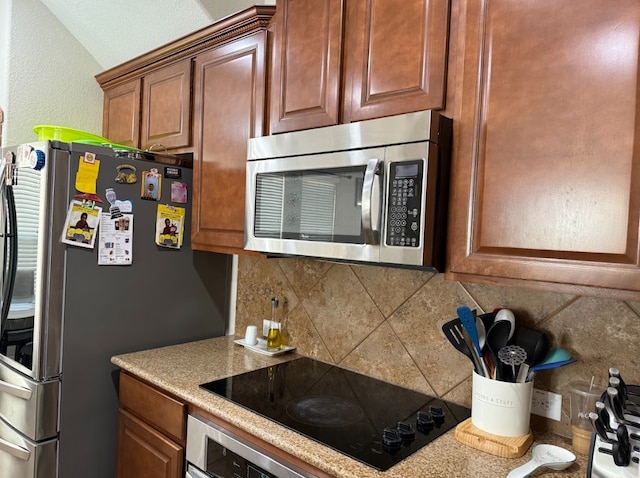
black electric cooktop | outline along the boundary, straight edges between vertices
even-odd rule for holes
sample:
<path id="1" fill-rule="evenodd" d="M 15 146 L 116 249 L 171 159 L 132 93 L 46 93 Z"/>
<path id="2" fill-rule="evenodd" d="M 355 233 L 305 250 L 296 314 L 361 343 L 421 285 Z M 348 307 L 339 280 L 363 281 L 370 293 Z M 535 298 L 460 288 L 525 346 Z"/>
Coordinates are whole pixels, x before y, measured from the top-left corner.
<path id="1" fill-rule="evenodd" d="M 329 364 L 304 357 L 280 364 L 200 385 L 207 390 L 319 442 L 381 471 L 386 470 L 445 433 L 470 416 L 470 409 Z"/>

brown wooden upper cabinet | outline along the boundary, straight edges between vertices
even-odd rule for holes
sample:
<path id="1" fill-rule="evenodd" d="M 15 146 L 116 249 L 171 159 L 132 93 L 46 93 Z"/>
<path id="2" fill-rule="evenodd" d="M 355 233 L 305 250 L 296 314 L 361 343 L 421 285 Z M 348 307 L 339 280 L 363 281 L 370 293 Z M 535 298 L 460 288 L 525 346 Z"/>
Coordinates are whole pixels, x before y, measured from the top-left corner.
<path id="1" fill-rule="evenodd" d="M 544 0 L 462 0 L 461 18 L 466 19 L 459 38 L 462 52 L 455 67 L 460 74 L 461 96 L 454 114 L 454 159 L 449 241 L 450 245 L 449 278 L 518 285 L 542 284 L 557 290 L 625 297 L 629 291 L 640 291 L 640 128 L 639 113 L 640 3 L 636 0 L 618 0 L 614 7 L 599 0 L 556 0 L 551 11 Z"/>
<path id="2" fill-rule="evenodd" d="M 153 145 L 161 151 L 163 146 L 175 152 L 194 152 L 194 178 L 192 192 L 191 244 L 194 249 L 224 253 L 244 253 L 244 193 L 248 138 L 265 134 L 267 107 L 267 72 L 269 45 L 269 26 L 276 9 L 271 4 L 251 7 L 226 17 L 211 25 L 96 76 L 104 92 L 103 134 L 113 142 L 147 149 Z"/>
<path id="3" fill-rule="evenodd" d="M 138 147 L 142 149 L 173 149 L 191 146 L 191 59 L 187 58 L 175 63 L 160 67 L 147 73 L 141 78 L 135 78 L 104 90 L 103 127 L 103 135 L 115 143 Z"/>
<path id="4" fill-rule="evenodd" d="M 186 59 L 164 67 L 150 73 L 143 78 L 143 87 L 141 117 L 141 148 L 146 149 L 151 148 L 155 145 L 169 149 L 191 146 L 191 105 L 192 63 L 190 59 Z"/>
<path id="5" fill-rule="evenodd" d="M 228 253 L 243 253 L 244 233 L 244 198 L 246 170 L 247 144 L 249 138 L 263 135 L 266 109 L 266 91 L 267 31 L 263 30 L 230 42 L 197 56 L 195 60 L 195 121 L 197 125 L 194 170 L 194 206 L 192 222 L 192 245 L 194 249 Z"/>
<path id="6" fill-rule="evenodd" d="M 407 0 L 402 2 L 363 0 L 278 0 L 274 26 L 274 46 L 271 91 L 270 130 L 275 133 L 325 126 L 428 109 L 440 109 L 444 108 L 450 1 L 446 0 Z"/>
<path id="7" fill-rule="evenodd" d="M 139 143 L 141 94 L 141 78 L 135 78 L 124 83 L 104 89 L 103 106 L 103 118 L 102 135 L 115 143 L 129 146 L 138 147 Z"/>

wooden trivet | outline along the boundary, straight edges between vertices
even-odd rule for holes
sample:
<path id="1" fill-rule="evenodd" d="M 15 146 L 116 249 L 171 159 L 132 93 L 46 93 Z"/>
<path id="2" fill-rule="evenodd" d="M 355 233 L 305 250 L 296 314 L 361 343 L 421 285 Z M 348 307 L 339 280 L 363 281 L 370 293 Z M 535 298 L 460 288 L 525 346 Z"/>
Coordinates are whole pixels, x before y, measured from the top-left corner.
<path id="1" fill-rule="evenodd" d="M 533 440 L 533 436 L 531 432 L 526 435 L 515 437 L 507 437 L 491 434 L 481 430 L 474 426 L 470 417 L 466 420 L 458 424 L 455 430 L 455 439 L 466 445 L 493 455 L 505 458 L 517 458 L 523 456 L 532 444 Z"/>

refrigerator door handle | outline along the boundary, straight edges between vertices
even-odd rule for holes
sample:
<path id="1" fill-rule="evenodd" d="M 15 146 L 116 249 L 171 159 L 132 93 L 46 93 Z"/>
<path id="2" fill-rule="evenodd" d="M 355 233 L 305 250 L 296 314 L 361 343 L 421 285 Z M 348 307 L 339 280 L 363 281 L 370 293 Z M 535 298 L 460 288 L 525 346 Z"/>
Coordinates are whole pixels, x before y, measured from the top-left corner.
<path id="1" fill-rule="evenodd" d="M 28 401 L 32 396 L 32 390 L 27 388 L 16 385 L 11 384 L 5 381 L 0 380 L 0 391 Z"/>
<path id="2" fill-rule="evenodd" d="M 10 454 L 15 457 L 24 461 L 28 461 L 30 457 L 30 451 L 19 446 L 13 444 L 1 438 L 0 439 L 0 450 Z"/>
<path id="3" fill-rule="evenodd" d="M 17 269 L 18 251 L 17 215 L 14 196 L 12 186 L 8 186 L 0 185 L 0 187 L 4 187 L 4 198 L 6 201 L 6 205 L 0 205 L 0 207 L 6 207 L 7 216 L 3 232 L 5 233 L 4 251 L 0 251 L 4 254 L 4 258 L 8 260 L 8 264 L 4 264 L 2 291 L 2 301 L 0 311 L 0 337 L 3 335 L 9 313 Z"/>

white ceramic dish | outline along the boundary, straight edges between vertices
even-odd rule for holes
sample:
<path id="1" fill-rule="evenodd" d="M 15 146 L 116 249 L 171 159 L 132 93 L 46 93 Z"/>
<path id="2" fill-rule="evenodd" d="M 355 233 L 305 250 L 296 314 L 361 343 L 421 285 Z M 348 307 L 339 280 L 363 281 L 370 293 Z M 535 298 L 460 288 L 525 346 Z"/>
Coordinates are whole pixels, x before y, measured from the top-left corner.
<path id="1" fill-rule="evenodd" d="M 295 347 L 289 346 L 285 346 L 285 347 L 275 351 L 271 351 L 267 350 L 266 344 L 266 340 L 262 339 L 258 339 L 258 343 L 255 345 L 250 345 L 245 343 L 244 339 L 233 340 L 235 341 L 233 342 L 244 347 L 252 351 L 265 355 L 271 356 L 275 356 L 279 355 L 295 350 Z"/>

